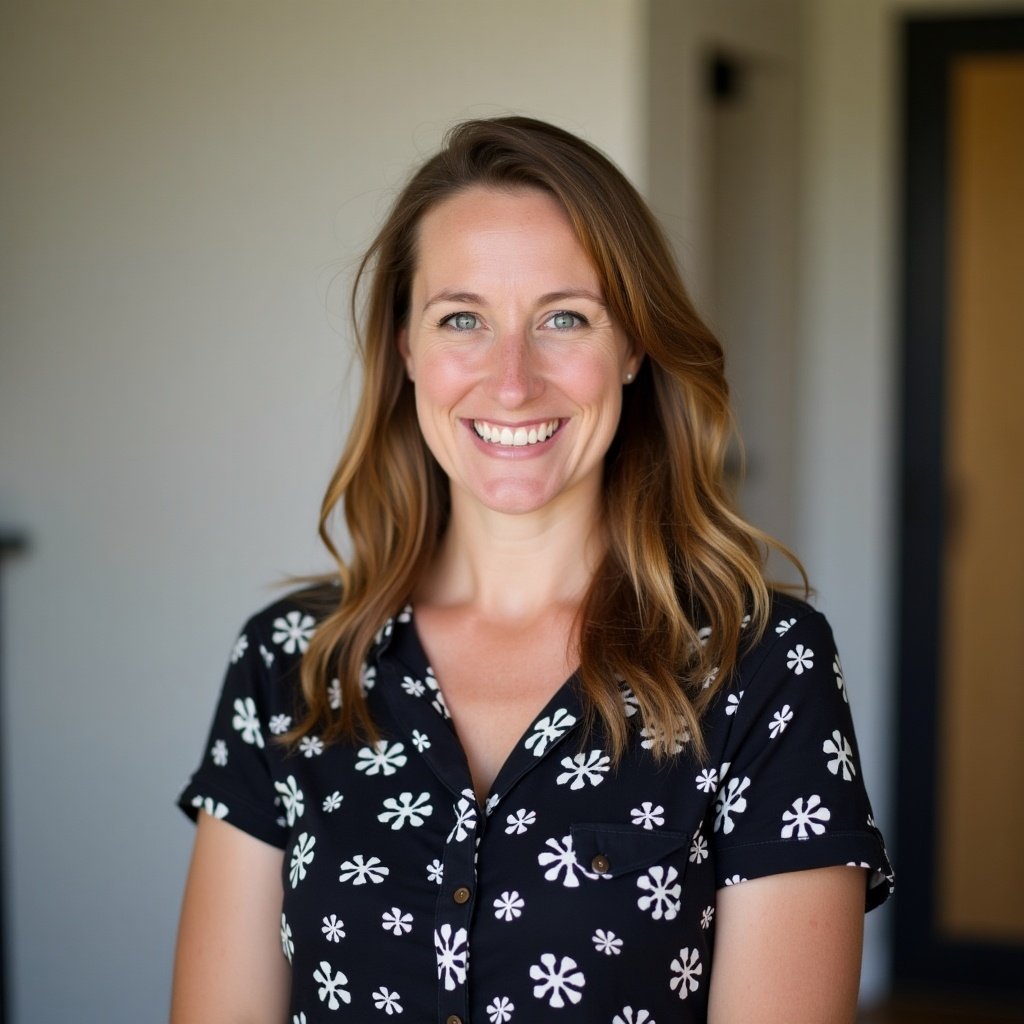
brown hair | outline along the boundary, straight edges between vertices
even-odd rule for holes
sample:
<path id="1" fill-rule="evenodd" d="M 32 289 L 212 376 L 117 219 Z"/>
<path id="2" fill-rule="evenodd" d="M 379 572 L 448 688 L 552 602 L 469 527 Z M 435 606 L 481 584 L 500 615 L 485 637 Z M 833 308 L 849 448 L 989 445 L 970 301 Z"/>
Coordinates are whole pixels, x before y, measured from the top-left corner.
<path id="1" fill-rule="evenodd" d="M 420 220 L 428 209 L 470 186 L 540 189 L 558 199 L 599 276 L 610 314 L 645 356 L 635 382 L 624 390 L 621 422 L 605 461 L 603 512 L 609 546 L 579 610 L 579 678 L 590 720 L 600 716 L 616 758 L 624 751 L 629 736 L 619 680 L 627 680 L 657 756 L 679 749 L 675 738 L 687 732 L 701 754 L 701 711 L 734 670 L 745 634 L 753 641 L 765 628 L 770 596 L 763 569 L 768 546 L 790 553 L 737 516 L 724 481 L 724 455 L 733 430 L 721 348 L 690 303 L 665 238 L 643 200 L 616 167 L 595 148 L 557 127 L 524 116 L 462 122 L 450 130 L 440 151 L 415 171 L 360 265 L 351 301 L 364 377 L 354 424 L 321 506 L 320 535 L 338 564 L 340 599 L 323 619 L 300 665 L 307 712 L 288 740 L 317 729 L 324 740 L 377 736 L 361 690 L 360 671 L 378 628 L 404 605 L 434 556 L 448 517 L 448 482 L 420 436 L 414 398 L 394 339 L 407 315 Z M 341 506 L 352 543 L 352 557 L 342 558 L 331 537 L 331 519 Z M 341 711 L 331 710 L 327 683 L 336 676 L 342 683 Z M 360 330 L 358 310 L 362 284 L 369 284 Z"/>

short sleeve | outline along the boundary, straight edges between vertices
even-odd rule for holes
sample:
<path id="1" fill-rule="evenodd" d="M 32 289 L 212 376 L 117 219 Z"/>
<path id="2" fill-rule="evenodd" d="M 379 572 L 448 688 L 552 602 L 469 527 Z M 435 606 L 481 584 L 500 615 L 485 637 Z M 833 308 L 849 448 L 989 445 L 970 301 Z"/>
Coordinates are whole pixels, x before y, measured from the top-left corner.
<path id="1" fill-rule="evenodd" d="M 201 808 L 267 843 L 284 848 L 286 835 L 271 765 L 279 758 L 273 733 L 285 731 L 291 724 L 289 717 L 273 707 L 270 669 L 275 657 L 269 645 L 262 642 L 258 624 L 254 618 L 246 626 L 234 645 L 200 765 L 178 798 L 178 806 L 195 821 Z"/>
<path id="2" fill-rule="evenodd" d="M 867 909 L 884 901 L 892 889 L 892 871 L 880 832 L 875 825 L 863 778 L 844 677 L 832 633 L 824 616 L 804 605 L 785 607 L 768 626 L 767 636 L 743 663 L 736 681 L 723 696 L 730 721 L 716 796 L 714 826 L 719 886 L 776 873 L 844 864 L 868 868 Z"/>

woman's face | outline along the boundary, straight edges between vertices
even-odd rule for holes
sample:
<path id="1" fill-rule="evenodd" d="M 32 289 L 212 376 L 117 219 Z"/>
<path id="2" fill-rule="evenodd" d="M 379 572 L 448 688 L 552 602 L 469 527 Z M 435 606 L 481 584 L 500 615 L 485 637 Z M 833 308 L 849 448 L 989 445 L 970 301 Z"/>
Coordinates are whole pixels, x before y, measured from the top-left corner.
<path id="1" fill-rule="evenodd" d="M 603 459 L 618 426 L 624 377 L 637 369 L 640 359 L 607 311 L 597 275 L 557 200 L 538 190 L 503 191 L 476 186 L 429 209 L 420 223 L 408 322 L 399 335 L 399 347 L 415 389 L 418 420 L 426 442 L 451 482 L 453 503 L 467 499 L 494 511 L 520 515 L 565 502 L 598 502 Z"/>

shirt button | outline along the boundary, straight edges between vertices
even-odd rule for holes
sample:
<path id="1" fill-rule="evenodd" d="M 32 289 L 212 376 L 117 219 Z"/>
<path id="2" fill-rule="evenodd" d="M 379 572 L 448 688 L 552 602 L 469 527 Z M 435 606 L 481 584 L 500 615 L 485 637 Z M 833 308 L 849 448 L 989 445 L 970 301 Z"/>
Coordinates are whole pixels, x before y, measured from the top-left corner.
<path id="1" fill-rule="evenodd" d="M 598 854 L 592 859 L 591 866 L 592 871 L 598 874 L 604 874 L 608 872 L 610 868 L 610 864 L 608 858 L 602 854 Z"/>
<path id="2" fill-rule="evenodd" d="M 463 1024 L 462 1019 L 458 1016 L 453 1014 L 446 1017 L 446 1024 Z"/>
<path id="3" fill-rule="evenodd" d="M 469 888 L 462 886 L 454 890 L 452 897 L 455 903 L 461 905 L 467 903 L 471 896 L 471 892 Z M 453 1024 L 459 1019 L 451 1016 L 447 1024 Z"/>

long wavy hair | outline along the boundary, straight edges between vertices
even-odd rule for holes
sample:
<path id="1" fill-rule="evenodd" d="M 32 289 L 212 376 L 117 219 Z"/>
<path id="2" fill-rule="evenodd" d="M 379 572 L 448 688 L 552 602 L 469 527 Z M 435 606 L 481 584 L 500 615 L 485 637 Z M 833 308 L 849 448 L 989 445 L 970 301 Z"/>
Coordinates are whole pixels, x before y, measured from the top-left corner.
<path id="1" fill-rule="evenodd" d="M 353 426 L 322 503 L 319 534 L 336 562 L 341 583 L 300 664 L 306 712 L 287 740 L 315 731 L 326 741 L 378 738 L 361 686 L 361 667 L 383 622 L 402 608 L 435 555 L 449 516 L 448 482 L 422 438 L 396 336 L 408 315 L 419 224 L 427 210 L 471 187 L 542 190 L 559 201 L 597 272 L 611 316 L 645 355 L 635 382 L 624 390 L 620 426 L 605 459 L 602 510 L 608 547 L 578 611 L 578 678 L 590 725 L 600 717 L 614 758 L 623 755 L 630 734 L 620 682 L 627 681 L 656 756 L 669 755 L 687 738 L 702 756 L 701 713 L 732 673 L 743 647 L 763 633 L 770 603 L 764 568 L 768 548 L 777 547 L 803 571 L 790 552 L 738 516 L 724 478 L 725 455 L 733 430 L 721 346 L 693 309 L 663 233 L 639 194 L 603 153 L 563 129 L 523 116 L 461 122 L 449 131 L 440 150 L 412 175 L 359 266 L 351 301 L 364 382 Z M 332 524 L 341 509 L 351 540 L 352 557 L 342 558 L 332 536 Z M 342 704 L 332 709 L 327 687 L 340 679 Z"/>

